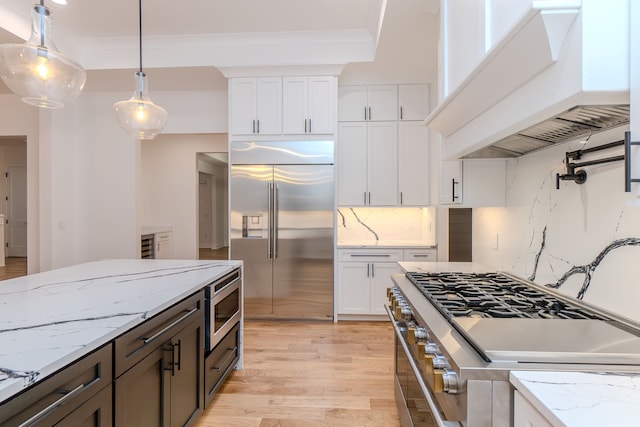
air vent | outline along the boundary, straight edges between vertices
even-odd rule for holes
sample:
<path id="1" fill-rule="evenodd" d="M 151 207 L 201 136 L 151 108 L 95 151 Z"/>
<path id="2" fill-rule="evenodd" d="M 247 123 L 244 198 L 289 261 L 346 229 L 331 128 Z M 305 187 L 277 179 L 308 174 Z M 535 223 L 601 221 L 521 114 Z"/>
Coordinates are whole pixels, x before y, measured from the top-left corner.
<path id="1" fill-rule="evenodd" d="M 589 105 L 587 106 L 577 106 L 563 113 L 500 140 L 482 149 L 465 156 L 465 158 L 476 158 L 517 157 L 554 144 L 566 142 L 617 127 L 629 124 L 630 105 Z"/>

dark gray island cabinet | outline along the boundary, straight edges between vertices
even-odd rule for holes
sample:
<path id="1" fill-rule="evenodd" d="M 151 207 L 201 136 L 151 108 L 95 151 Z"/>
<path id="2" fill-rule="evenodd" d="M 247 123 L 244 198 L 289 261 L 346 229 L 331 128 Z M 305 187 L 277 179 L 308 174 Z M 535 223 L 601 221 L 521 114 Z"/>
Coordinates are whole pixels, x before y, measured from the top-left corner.
<path id="1" fill-rule="evenodd" d="M 13 328 L 0 328 L 0 426 L 123 426 L 190 426 L 203 411 L 205 404 L 233 368 L 241 362 L 241 317 L 212 351 L 204 346 L 209 313 L 205 308 L 205 289 L 207 285 L 231 274 L 240 278 L 241 262 L 154 260 L 100 261 L 91 267 L 92 273 L 84 271 L 65 280 L 65 286 L 72 282 L 78 283 L 78 292 L 85 292 L 93 286 L 95 299 L 92 307 L 83 306 L 79 301 L 89 301 L 74 294 L 70 300 L 48 313 L 40 313 L 40 319 L 30 319 L 18 318 Z M 19 331 L 40 329 L 40 335 L 58 334 L 69 350 L 55 360 L 40 360 L 20 362 L 20 353 L 34 346 L 26 340 L 21 343 Z M 8 306 L 6 299 L 27 283 L 26 278 L 20 283 L 0 282 L 0 310 Z M 45 294 L 50 296 L 52 288 L 60 293 L 58 273 L 32 275 L 45 277 L 51 287 Z M 44 287 L 42 277 L 31 277 L 35 281 L 26 292 L 37 293 Z M 73 319 L 64 317 L 70 310 L 78 312 L 90 311 Z M 83 335 L 84 347 L 77 351 L 77 334 Z M 41 348 L 42 355 L 52 351 L 47 341 Z M 119 273 L 106 276 L 106 272 L 117 265 Z M 115 307 L 110 315 L 104 313 L 105 305 Z M 41 369 L 27 370 L 23 367 L 30 363 Z M 0 325 L 5 325 L 7 318 L 0 314 Z M 17 343 L 13 350 L 3 353 L 13 343 Z M 129 309 L 138 306 L 137 313 Z M 98 339 L 92 333 L 102 334 Z"/>

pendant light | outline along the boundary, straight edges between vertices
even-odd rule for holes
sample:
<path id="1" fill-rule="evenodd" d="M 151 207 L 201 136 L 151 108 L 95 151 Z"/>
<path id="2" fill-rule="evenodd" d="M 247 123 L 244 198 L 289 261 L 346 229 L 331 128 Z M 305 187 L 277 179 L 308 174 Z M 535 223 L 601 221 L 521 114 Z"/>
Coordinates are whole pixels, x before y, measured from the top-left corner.
<path id="1" fill-rule="evenodd" d="M 40 0 L 40 3 L 35 5 L 32 14 L 32 31 L 30 39 L 25 44 L 0 44 L 0 76 L 5 84 L 15 93 L 20 96 L 25 103 L 39 107 L 59 109 L 76 98 L 82 92 L 86 79 L 86 72 L 79 64 L 58 51 L 51 37 L 52 22 L 49 9 L 44 4 L 44 0 Z"/>
<path id="2" fill-rule="evenodd" d="M 148 94 L 148 88 L 146 76 L 142 69 L 142 0 L 139 0 L 139 71 L 135 73 L 136 87 L 132 96 L 129 100 L 117 102 L 114 106 L 114 110 L 119 124 L 132 136 L 138 139 L 152 139 L 160 133 L 166 121 L 167 115 L 167 111 L 162 107 L 153 103 Z"/>

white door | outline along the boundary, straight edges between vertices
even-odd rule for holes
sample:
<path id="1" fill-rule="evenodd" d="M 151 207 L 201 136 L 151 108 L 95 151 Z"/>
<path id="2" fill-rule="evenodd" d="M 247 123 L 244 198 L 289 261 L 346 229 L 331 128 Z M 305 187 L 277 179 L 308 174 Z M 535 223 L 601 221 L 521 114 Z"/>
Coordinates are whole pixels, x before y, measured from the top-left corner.
<path id="1" fill-rule="evenodd" d="M 6 256 L 15 257 L 27 257 L 27 170 L 26 166 L 9 166 L 7 169 L 7 185 L 6 218 L 5 232 L 6 240 Z"/>
<path id="2" fill-rule="evenodd" d="M 345 206 L 361 206 L 367 204 L 367 189 L 366 185 L 367 161 L 367 124 L 362 122 L 346 122 L 339 124 L 338 163 L 338 204 Z"/>
<path id="3" fill-rule="evenodd" d="M 396 85 L 374 85 L 368 87 L 367 100 L 368 98 L 368 120 L 373 121 L 381 121 L 398 120 L 398 115 L 397 109 L 398 102 L 397 98 L 398 94 Z"/>
<path id="4" fill-rule="evenodd" d="M 334 77 L 327 77 L 319 76 L 317 77 L 309 77 L 308 92 L 309 92 L 308 99 L 308 116 L 309 120 L 308 127 L 308 133 L 319 134 L 330 134 L 334 132 L 335 112 Z"/>
<path id="5" fill-rule="evenodd" d="M 459 159 L 452 161 L 440 161 L 440 193 L 439 198 L 440 204 L 461 204 L 463 201 L 463 182 L 462 163 Z"/>
<path id="6" fill-rule="evenodd" d="M 376 206 L 393 206 L 398 204 L 398 156 L 397 133 L 397 122 L 377 122 L 368 124 L 367 169 L 367 192 L 368 204 Z"/>
<path id="7" fill-rule="evenodd" d="M 254 78 L 233 78 L 230 85 L 231 97 L 231 133 L 238 135 L 246 135 L 256 133 L 256 79 Z"/>
<path id="8" fill-rule="evenodd" d="M 400 85 L 398 90 L 399 108 L 399 120 L 423 120 L 427 117 L 429 110 L 429 85 Z"/>
<path id="9" fill-rule="evenodd" d="M 367 86 L 339 86 L 339 121 L 362 121 L 367 120 Z"/>
<path id="10" fill-rule="evenodd" d="M 422 121 L 399 122 L 399 139 L 398 143 L 399 151 L 399 182 L 400 204 L 407 206 L 422 206 L 429 205 L 429 177 L 430 173 L 429 160 L 428 128 L 424 126 Z"/>
<path id="11" fill-rule="evenodd" d="M 308 98 L 307 77 L 285 77 L 283 81 L 283 134 L 303 134 L 308 133 Z"/>
<path id="12" fill-rule="evenodd" d="M 338 298 L 338 314 L 369 314 L 370 310 L 370 284 L 371 264 L 363 262 L 344 262 L 338 264 L 338 281 L 339 285 Z"/>
<path id="13" fill-rule="evenodd" d="M 402 273 L 397 263 L 386 262 L 381 263 L 371 263 L 370 274 L 371 278 L 370 301 L 370 314 L 385 314 L 384 304 L 388 302 L 387 289 L 393 286 L 391 278 L 392 275 Z"/>
<path id="14" fill-rule="evenodd" d="M 255 133 L 269 135 L 278 134 L 282 134 L 282 78 L 278 77 L 270 77 L 268 78 L 258 78 L 256 82 L 256 116 L 257 120 Z"/>

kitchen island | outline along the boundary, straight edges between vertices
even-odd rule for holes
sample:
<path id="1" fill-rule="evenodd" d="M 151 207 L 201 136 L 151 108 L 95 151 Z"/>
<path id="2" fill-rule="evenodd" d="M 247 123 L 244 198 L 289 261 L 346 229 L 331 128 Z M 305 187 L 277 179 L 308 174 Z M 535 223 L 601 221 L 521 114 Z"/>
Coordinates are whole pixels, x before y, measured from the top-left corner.
<path id="1" fill-rule="evenodd" d="M 106 348 L 129 331 L 149 322 L 156 315 L 167 312 L 186 299 L 193 300 L 198 308 L 198 334 L 203 337 L 204 287 L 242 265 L 241 261 L 153 260 L 105 260 L 78 265 L 0 282 L 0 416 L 14 397 L 33 388 L 64 368 Z M 119 362 L 115 360 L 116 371 Z"/>

